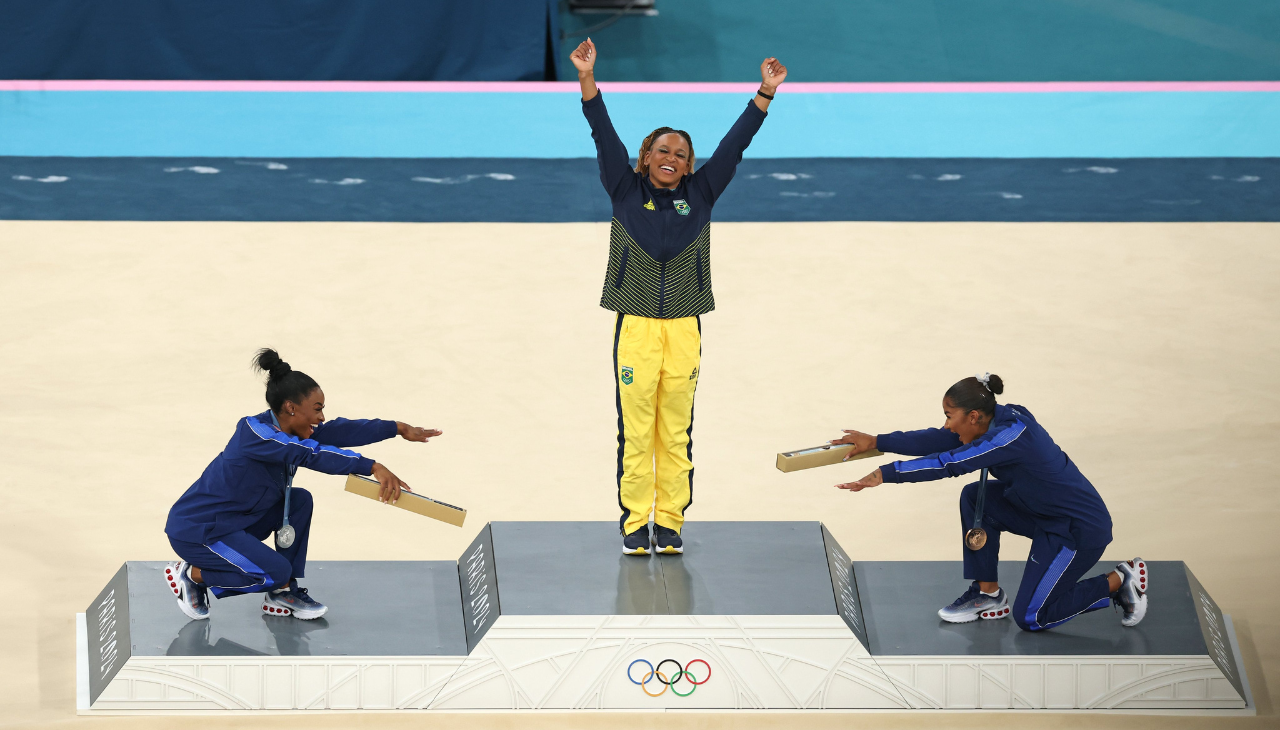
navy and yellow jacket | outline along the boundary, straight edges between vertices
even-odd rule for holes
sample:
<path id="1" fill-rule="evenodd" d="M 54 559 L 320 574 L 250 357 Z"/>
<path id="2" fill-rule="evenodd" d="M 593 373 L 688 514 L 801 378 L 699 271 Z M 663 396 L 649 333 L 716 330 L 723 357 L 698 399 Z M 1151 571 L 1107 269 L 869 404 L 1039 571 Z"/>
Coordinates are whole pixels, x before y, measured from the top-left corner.
<path id="1" fill-rule="evenodd" d="M 371 474 L 374 461 L 344 448 L 366 445 L 394 437 L 397 433 L 396 421 L 334 419 L 320 424 L 308 439 L 299 439 L 278 429 L 271 411 L 266 412 L 240 419 L 226 447 L 209 465 L 200 477 L 177 501 L 170 510 L 165 530 L 168 535 L 182 541 L 205 544 L 219 537 L 245 529 L 262 519 L 265 514 L 283 500 L 285 485 L 299 466 L 329 474 Z"/>
<path id="2" fill-rule="evenodd" d="M 877 446 L 882 452 L 925 457 L 897 462 L 880 467 L 884 483 L 928 481 L 960 475 L 988 468 L 991 476 L 1003 484 L 1005 498 L 1021 511 L 1029 515 L 1044 531 L 1070 540 L 1080 549 L 1103 547 L 1112 541 L 1112 519 L 1098 492 L 1026 408 L 1016 405 L 997 405 L 993 419 L 986 433 L 968 444 L 962 444 L 955 433 L 939 428 L 877 435 Z"/>
<path id="3" fill-rule="evenodd" d="M 610 235 L 610 255 L 600 306 L 621 313 L 653 318 L 673 319 L 704 314 L 714 309 L 710 272 L 710 224 L 712 207 L 732 179 L 742 155 L 766 116 L 752 101 L 720 143 L 713 155 L 696 172 L 685 176 L 674 190 L 652 187 L 646 174 L 634 172 L 626 149 L 612 125 L 600 93 L 581 104 L 589 123 L 596 146 L 602 184 L 611 198 L 613 214 Z"/>

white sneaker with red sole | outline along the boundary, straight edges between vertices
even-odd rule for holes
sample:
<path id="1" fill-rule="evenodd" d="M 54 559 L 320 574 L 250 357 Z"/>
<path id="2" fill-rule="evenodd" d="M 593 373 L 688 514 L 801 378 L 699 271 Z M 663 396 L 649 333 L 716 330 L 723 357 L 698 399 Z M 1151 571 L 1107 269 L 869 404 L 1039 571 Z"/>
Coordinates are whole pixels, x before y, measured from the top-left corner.
<path id="1" fill-rule="evenodd" d="M 192 580 L 188 575 L 190 564 L 182 560 L 167 565 L 164 571 L 164 577 L 168 586 L 177 598 L 177 604 L 184 614 L 194 620 L 203 620 L 209 618 L 209 605 L 207 591 L 207 587 Z"/>
<path id="2" fill-rule="evenodd" d="M 939 610 L 938 615 L 943 620 L 952 623 L 964 623 L 980 620 L 994 620 L 1006 618 L 1011 614 L 1006 593 L 1001 587 L 994 596 L 981 592 L 978 581 L 974 581 L 966 592 L 950 605 Z"/>
<path id="3" fill-rule="evenodd" d="M 1133 627 L 1142 621 L 1146 613 L 1148 604 L 1147 593 L 1150 583 L 1150 575 L 1148 565 L 1140 558 L 1118 563 L 1116 570 L 1122 580 L 1121 588 L 1112 595 L 1113 601 L 1123 609 L 1122 626 Z"/>
<path id="4" fill-rule="evenodd" d="M 306 588 L 300 588 L 295 579 L 290 581 L 288 588 L 279 592 L 269 592 L 264 595 L 262 606 L 262 613 L 273 616 L 291 616 L 303 620 L 310 620 L 319 618 L 327 612 L 327 607 L 309 596 Z"/>

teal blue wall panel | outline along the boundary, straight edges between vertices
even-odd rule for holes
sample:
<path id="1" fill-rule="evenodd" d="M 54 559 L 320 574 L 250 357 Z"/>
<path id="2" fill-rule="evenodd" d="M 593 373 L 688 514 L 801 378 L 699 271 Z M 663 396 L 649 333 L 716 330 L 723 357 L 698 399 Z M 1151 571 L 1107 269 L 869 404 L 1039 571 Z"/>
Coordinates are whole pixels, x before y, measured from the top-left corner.
<path id="1" fill-rule="evenodd" d="M 965 81 L 1280 80 L 1280 2 L 1261 0 L 814 0 L 785 3 L 769 0 L 657 0 L 658 17 L 625 17 L 592 35 L 600 51 L 597 78 L 624 81 L 752 81 L 762 58 L 774 54 L 787 63 L 796 80 L 808 81 Z M 602 16 L 565 16 L 562 21 L 569 33 L 602 20 Z M 575 78 L 566 56 L 582 37 L 567 38 L 561 48 L 561 78 Z"/>

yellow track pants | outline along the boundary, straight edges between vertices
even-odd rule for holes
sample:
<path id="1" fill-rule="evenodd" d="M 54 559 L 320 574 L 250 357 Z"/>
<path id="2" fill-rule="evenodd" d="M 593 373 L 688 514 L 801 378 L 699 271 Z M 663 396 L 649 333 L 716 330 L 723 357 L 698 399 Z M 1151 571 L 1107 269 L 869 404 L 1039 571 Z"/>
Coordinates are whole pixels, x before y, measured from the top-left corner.
<path id="1" fill-rule="evenodd" d="M 615 325 L 614 358 L 618 420 L 618 494 L 622 515 L 619 523 L 625 535 L 646 524 L 653 510 L 655 523 L 680 532 L 684 521 L 684 512 L 691 503 L 693 479 L 692 448 L 693 407 L 700 366 L 700 321 L 698 317 L 659 319 L 619 314 Z"/>

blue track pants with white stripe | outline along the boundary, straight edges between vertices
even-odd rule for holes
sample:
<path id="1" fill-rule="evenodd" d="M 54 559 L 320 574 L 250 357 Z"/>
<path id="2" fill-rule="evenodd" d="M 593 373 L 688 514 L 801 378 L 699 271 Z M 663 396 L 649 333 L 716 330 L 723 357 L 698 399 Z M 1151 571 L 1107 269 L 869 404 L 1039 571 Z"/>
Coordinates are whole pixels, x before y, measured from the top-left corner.
<path id="1" fill-rule="evenodd" d="M 309 530 L 313 508 L 313 499 L 308 491 L 296 487 L 291 489 L 289 524 L 295 528 L 295 540 L 288 549 L 272 548 L 261 542 L 283 523 L 283 501 L 267 512 L 258 522 L 241 531 L 222 536 L 206 544 L 193 543 L 170 538 L 171 545 L 180 558 L 200 569 L 203 582 L 217 598 L 248 593 L 262 592 L 282 587 L 292 578 L 304 577 Z"/>
<path id="2" fill-rule="evenodd" d="M 1103 548 L 1078 549 L 1068 538 L 1046 532 L 1038 526 L 1034 517 L 1020 510 L 1004 496 L 1005 483 L 989 480 L 984 505 L 983 524 L 988 536 L 985 546 L 977 551 L 964 549 L 964 577 L 969 580 L 997 582 L 1001 532 L 1008 532 L 1030 538 L 1032 546 L 1011 614 L 1019 627 L 1030 632 L 1054 627 L 1084 613 L 1108 607 L 1110 603 L 1109 586 L 1105 575 L 1079 580 L 1101 559 Z M 960 506 L 963 532 L 971 527 L 976 505 L 978 483 L 966 485 L 961 495 Z"/>

